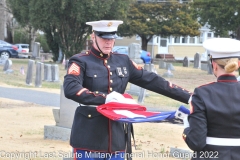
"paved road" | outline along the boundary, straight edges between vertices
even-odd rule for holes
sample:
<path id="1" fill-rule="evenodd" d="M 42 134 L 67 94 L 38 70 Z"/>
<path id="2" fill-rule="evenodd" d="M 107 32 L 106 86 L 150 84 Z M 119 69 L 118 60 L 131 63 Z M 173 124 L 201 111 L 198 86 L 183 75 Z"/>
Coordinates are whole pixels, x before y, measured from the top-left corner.
<path id="1" fill-rule="evenodd" d="M 38 104 L 47 106 L 60 107 L 60 94 L 46 92 L 40 91 L 31 90 L 31 89 L 16 88 L 0 87 L 0 97 L 5 98 L 16 100 L 18 100 L 35 103 Z"/>

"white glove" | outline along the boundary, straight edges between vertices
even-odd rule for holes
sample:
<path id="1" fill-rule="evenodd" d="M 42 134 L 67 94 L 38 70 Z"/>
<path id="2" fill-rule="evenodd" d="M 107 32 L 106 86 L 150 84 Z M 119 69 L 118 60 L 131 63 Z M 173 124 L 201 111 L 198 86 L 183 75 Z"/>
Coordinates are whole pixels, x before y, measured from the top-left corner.
<path id="1" fill-rule="evenodd" d="M 189 105 L 192 100 L 192 95 L 191 95 L 188 101 L 188 103 Z"/>
<path id="2" fill-rule="evenodd" d="M 188 120 L 188 116 L 185 116 L 183 120 L 184 128 L 190 127 Z"/>
<path id="3" fill-rule="evenodd" d="M 128 98 L 126 98 L 121 94 L 117 92 L 114 91 L 112 92 L 106 96 L 105 104 L 106 103 L 111 102 L 116 102 L 128 104 L 137 104 L 137 103 L 134 99 Z"/>
<path id="4" fill-rule="evenodd" d="M 123 101 L 125 97 L 121 94 L 117 92 L 114 91 L 112 92 L 106 96 L 105 104 L 106 103 L 107 103 L 111 101 L 112 102 L 113 101 L 120 102 L 118 101 Z"/>

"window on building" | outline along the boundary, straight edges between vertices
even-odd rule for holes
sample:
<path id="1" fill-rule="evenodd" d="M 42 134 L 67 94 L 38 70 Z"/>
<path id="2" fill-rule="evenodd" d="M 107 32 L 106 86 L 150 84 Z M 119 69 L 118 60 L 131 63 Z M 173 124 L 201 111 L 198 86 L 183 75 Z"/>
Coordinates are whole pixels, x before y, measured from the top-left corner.
<path id="1" fill-rule="evenodd" d="M 195 37 L 189 37 L 189 43 L 193 43 L 194 45 L 195 41 Z"/>
<path id="2" fill-rule="evenodd" d="M 184 36 L 186 37 L 182 37 L 182 43 L 188 43 L 188 36 Z"/>
<path id="3" fill-rule="evenodd" d="M 175 37 L 174 39 L 174 43 L 180 43 L 180 37 Z"/>
<path id="4" fill-rule="evenodd" d="M 201 31 L 200 36 L 201 37 L 197 37 L 197 43 L 203 43 L 203 33 Z"/>
<path id="5" fill-rule="evenodd" d="M 167 40 L 165 39 L 161 39 L 160 42 L 160 46 L 162 47 L 166 47 L 167 45 Z"/>
<path id="6" fill-rule="evenodd" d="M 207 33 L 207 37 L 210 38 L 212 37 L 212 33 Z"/>

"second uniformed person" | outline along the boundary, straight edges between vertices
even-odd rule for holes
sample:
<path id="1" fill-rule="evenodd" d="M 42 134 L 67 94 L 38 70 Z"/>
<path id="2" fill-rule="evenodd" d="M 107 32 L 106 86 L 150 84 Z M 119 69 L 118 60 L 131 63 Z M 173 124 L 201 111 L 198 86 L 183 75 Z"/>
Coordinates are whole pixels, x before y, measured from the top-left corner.
<path id="1" fill-rule="evenodd" d="M 184 103 L 188 103 L 190 96 L 189 92 L 175 85 L 170 83 L 156 74 L 155 73 L 144 70 L 131 60 L 127 55 L 115 53 L 111 53 L 114 46 L 118 25 L 123 23 L 122 21 L 114 20 L 104 20 L 99 21 L 87 22 L 86 24 L 91 25 L 93 32 L 91 35 L 93 42 L 92 48 L 88 51 L 77 54 L 70 58 L 68 65 L 68 70 L 67 74 L 64 78 L 64 92 L 66 97 L 75 101 L 81 104 L 76 110 L 72 127 L 70 141 L 70 145 L 74 148 L 75 152 L 81 155 L 87 155 L 91 152 L 97 153 L 93 155 L 104 155 L 99 153 L 106 153 L 107 158 L 112 160 L 115 159 L 123 160 L 126 147 L 126 139 L 123 124 L 109 119 L 97 112 L 96 106 L 99 105 L 105 104 L 107 98 L 111 97 L 114 98 L 125 92 L 128 82 L 166 96 Z M 89 158 L 85 157 L 86 159 L 105 159 L 102 157 L 93 156 Z M 83 157 L 77 157 L 80 159 L 84 159 Z"/>
<path id="2" fill-rule="evenodd" d="M 183 134 L 183 138 L 191 150 L 195 151 L 191 159 L 198 160 L 204 160 L 208 159 L 215 160 L 240 160 L 240 83 L 236 80 L 235 71 L 239 68 L 238 63 L 238 59 L 240 56 L 240 41 L 227 38 L 215 38 L 204 41 L 203 47 L 210 52 L 212 63 L 213 73 L 217 78 L 217 82 L 213 82 L 199 87 L 195 89 L 190 102 L 191 113 L 188 117 L 188 121 L 184 121 L 185 128 Z"/>

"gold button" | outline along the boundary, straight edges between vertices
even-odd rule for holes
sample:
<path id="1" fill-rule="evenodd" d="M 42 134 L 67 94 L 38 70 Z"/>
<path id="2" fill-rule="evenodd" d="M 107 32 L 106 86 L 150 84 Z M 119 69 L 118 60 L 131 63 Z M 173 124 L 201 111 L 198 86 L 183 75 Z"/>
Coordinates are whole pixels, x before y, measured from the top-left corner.
<path id="1" fill-rule="evenodd" d="M 110 80 L 111 83 L 113 83 L 113 80 Z"/>
<path id="2" fill-rule="evenodd" d="M 103 57 L 103 55 L 104 54 L 100 53 L 100 56 Z"/>
<path id="3" fill-rule="evenodd" d="M 89 114 L 88 117 L 91 118 L 91 114 Z"/>
<path id="4" fill-rule="evenodd" d="M 88 54 L 88 52 L 85 53 Z"/>
<path id="5" fill-rule="evenodd" d="M 97 94 L 100 92 L 96 91 L 96 95 Z"/>
<path id="6" fill-rule="evenodd" d="M 97 75 L 94 75 L 94 77 L 97 77 Z"/>
<path id="7" fill-rule="evenodd" d="M 105 96 L 105 94 L 102 95 Z"/>
<path id="8" fill-rule="evenodd" d="M 110 75 L 112 75 L 112 72 L 110 72 Z"/>
<path id="9" fill-rule="evenodd" d="M 107 60 L 105 60 L 105 63 L 107 63 Z"/>
<path id="10" fill-rule="evenodd" d="M 108 67 L 109 68 L 110 68 L 109 64 Z"/>
<path id="11" fill-rule="evenodd" d="M 112 88 L 109 88 L 110 91 L 112 91 Z"/>

